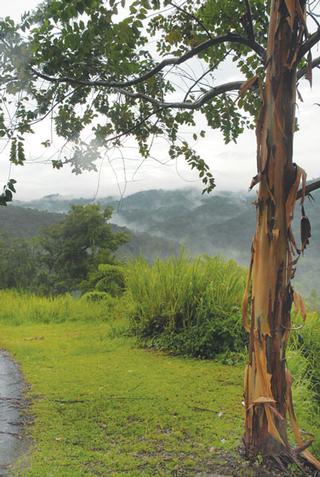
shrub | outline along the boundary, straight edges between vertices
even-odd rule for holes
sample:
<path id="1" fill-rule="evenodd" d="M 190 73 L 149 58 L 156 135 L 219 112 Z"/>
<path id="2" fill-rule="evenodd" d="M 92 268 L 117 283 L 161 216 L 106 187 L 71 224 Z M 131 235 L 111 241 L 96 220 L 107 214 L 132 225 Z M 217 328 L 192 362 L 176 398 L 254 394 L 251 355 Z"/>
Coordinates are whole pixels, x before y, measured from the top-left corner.
<path id="1" fill-rule="evenodd" d="M 102 291 L 92 290 L 94 291 L 90 291 L 83 294 L 81 298 L 82 301 L 92 302 L 111 301 L 112 301 L 112 296 L 107 293 Z"/>
<path id="2" fill-rule="evenodd" d="M 123 269 L 120 265 L 112 264 L 100 264 L 97 270 L 89 274 L 88 281 L 84 282 L 81 286 L 86 290 L 94 289 L 99 292 L 104 292 L 115 297 L 116 296 L 120 296 L 124 293 L 125 289 L 125 275 Z"/>
<path id="3" fill-rule="evenodd" d="M 200 257 L 196 259 L 189 259 L 182 253 L 179 257 L 162 261 L 157 260 L 152 266 L 140 259 L 128 264 L 127 279 L 127 286 L 136 304 L 135 312 L 131 317 L 131 326 L 135 334 L 147 344 L 169 350 L 175 353 L 205 358 L 210 358 L 227 351 L 239 351 L 243 349 L 244 343 L 244 333 L 242 329 L 241 314 L 240 310 L 245 281 L 245 272 L 233 261 L 225 262 L 220 258 Z"/>

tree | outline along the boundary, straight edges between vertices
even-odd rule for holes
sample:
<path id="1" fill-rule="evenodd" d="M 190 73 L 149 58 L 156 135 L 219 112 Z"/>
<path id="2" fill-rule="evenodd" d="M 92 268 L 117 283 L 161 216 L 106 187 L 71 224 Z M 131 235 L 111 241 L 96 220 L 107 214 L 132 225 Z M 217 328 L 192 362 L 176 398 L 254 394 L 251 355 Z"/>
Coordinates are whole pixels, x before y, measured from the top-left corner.
<path id="1" fill-rule="evenodd" d="M 8 123 L 3 105 L 0 133 L 11 141 L 11 162 L 24 163 L 24 139 L 36 123 L 52 114 L 56 134 L 73 144 L 72 153 L 52 161 L 53 166 L 59 168 L 65 163 L 70 164 L 75 173 L 95 167 L 93 161 L 111 147 L 118 148 L 129 135 L 137 144 L 142 157 L 149 158 L 155 137 L 164 137 L 168 144 L 168 155 L 174 159 L 182 155 L 192 168 L 197 168 L 208 193 L 214 188 L 214 180 L 204 160 L 198 155 L 189 142 L 180 138 L 181 127 L 190 126 L 194 131 L 194 140 L 206 134 L 197 125 L 196 111 L 202 113 L 210 128 L 220 129 L 226 142 L 236 139 L 245 127 L 256 128 L 257 144 L 257 173 L 252 182 L 252 187 L 259 183 L 256 233 L 253 241 L 251 266 L 244 302 L 244 324 L 250 336 L 249 361 L 246 372 L 245 391 L 246 420 L 244 441 L 248 452 L 254 455 L 260 452 L 279 458 L 293 458 L 300 453 L 319 470 L 320 464 L 306 449 L 309 443 L 303 441 L 296 423 L 291 399 L 291 376 L 286 368 L 285 351 L 291 326 L 290 312 L 293 301 L 302 308 L 302 298 L 293 292 L 291 281 L 297 261 L 309 241 L 311 228 L 303 207 L 304 195 L 320 186 L 319 182 L 306 186 L 306 174 L 292 160 L 297 82 L 305 77 L 312 82 L 312 69 L 320 65 L 320 58 L 312 59 L 312 51 L 320 39 L 320 28 L 317 18 L 317 2 L 313 0 L 220 0 L 187 0 L 176 5 L 169 0 L 132 0 L 127 8 L 124 0 L 53 0 L 42 4 L 34 14 L 26 15 L 18 27 L 8 18 L 1 23 L 1 81 L 4 97 L 18 97 L 14 125 Z M 230 58 L 240 73 L 239 81 L 216 84 L 212 73 Z M 291 230 L 296 198 L 301 198 L 302 245 L 298 248 Z M 298 442 L 294 452 L 289 445 L 287 433 L 287 414 Z M 3 195 L 3 203 L 11 199 L 14 184 L 8 182 Z M 95 137 L 87 144 L 83 141 L 83 133 L 91 128 Z M 194 67 L 194 78 L 182 68 L 189 63 Z M 186 82 L 186 91 L 180 99 L 178 93 L 182 81 Z M 155 51 L 151 52 L 147 46 L 151 37 L 156 41 Z M 200 72 L 195 69 L 195 57 L 204 65 Z M 173 70 L 178 76 L 178 86 L 172 75 Z M 250 321 L 246 311 L 250 305 Z"/>
<path id="2" fill-rule="evenodd" d="M 83 206 L 77 205 L 72 207 L 70 211 L 62 222 L 48 227 L 40 234 L 39 242 L 41 249 L 40 261 L 43 276 L 41 281 L 46 283 L 46 288 L 49 292 L 58 293 L 80 289 L 81 283 L 87 279 L 89 272 L 95 271 L 100 263 L 114 263 L 114 253 L 120 245 L 128 240 L 127 234 L 120 232 L 116 233 L 112 231 L 111 225 L 106 223 L 112 216 L 112 208 L 101 209 L 100 205 L 90 204 Z"/>
<path id="3" fill-rule="evenodd" d="M 0 238 L 0 289 L 13 288 L 22 290 L 30 289 L 34 283 L 38 269 L 37 252 L 34 243 L 30 240 L 19 238 L 12 239 L 8 234 L 1 233 Z"/>

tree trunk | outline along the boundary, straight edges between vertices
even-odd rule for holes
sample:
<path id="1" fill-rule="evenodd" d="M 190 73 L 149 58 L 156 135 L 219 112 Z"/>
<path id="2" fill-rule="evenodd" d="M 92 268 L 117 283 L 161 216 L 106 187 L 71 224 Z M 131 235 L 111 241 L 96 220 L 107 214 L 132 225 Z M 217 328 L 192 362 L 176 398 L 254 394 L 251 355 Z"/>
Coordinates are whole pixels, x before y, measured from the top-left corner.
<path id="1" fill-rule="evenodd" d="M 292 405 L 290 382 L 290 376 L 286 368 L 285 351 L 291 324 L 290 319 L 290 312 L 293 299 L 293 292 L 290 282 L 294 271 L 293 250 L 297 250 L 291 230 L 296 194 L 304 172 L 292 162 L 293 137 L 295 128 L 296 78 L 296 64 L 297 54 L 305 32 L 305 2 L 301 0 L 273 0 L 271 7 L 266 66 L 266 79 L 263 95 L 263 103 L 257 126 L 257 160 L 259 191 L 256 204 L 257 210 L 257 224 L 252 246 L 252 257 L 248 282 L 244 300 L 244 324 L 250 334 L 249 361 L 245 375 L 245 400 L 246 414 L 244 443 L 250 455 L 262 454 L 276 456 L 288 454 L 290 447 L 288 443 L 286 414 L 288 413 L 296 432 L 298 444 L 303 444 L 296 425 Z M 247 322 L 247 311 L 249 295 L 251 295 L 251 312 L 250 323 Z"/>

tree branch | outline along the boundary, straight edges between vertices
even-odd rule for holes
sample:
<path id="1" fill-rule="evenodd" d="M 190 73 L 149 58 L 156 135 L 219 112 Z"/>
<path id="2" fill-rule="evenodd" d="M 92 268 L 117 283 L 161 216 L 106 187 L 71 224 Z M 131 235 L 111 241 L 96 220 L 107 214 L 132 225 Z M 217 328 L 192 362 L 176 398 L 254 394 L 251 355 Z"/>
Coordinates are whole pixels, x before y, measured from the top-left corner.
<path id="1" fill-rule="evenodd" d="M 255 42 L 255 37 L 253 23 L 252 12 L 250 2 L 249 0 L 244 0 L 246 8 L 246 12 L 245 19 L 246 19 L 248 23 L 245 24 L 245 28 L 248 34 L 249 39 L 253 42 Z"/>
<path id="2" fill-rule="evenodd" d="M 212 38 L 212 35 L 210 31 L 208 30 L 200 19 L 190 12 L 187 11 L 172 2 L 169 2 L 170 6 L 171 5 L 179 11 L 181 12 L 190 18 L 192 18 L 195 22 L 199 24 L 202 29 L 206 32 L 209 38 Z"/>
<path id="3" fill-rule="evenodd" d="M 301 45 L 299 53 L 297 59 L 297 61 L 301 60 L 310 49 L 317 44 L 320 39 L 320 28 L 314 33 Z"/>
<path id="4" fill-rule="evenodd" d="M 184 99 L 183 97 L 183 102 L 185 102 L 190 94 L 197 84 L 199 84 L 204 77 L 215 69 L 216 65 L 214 65 L 214 66 L 205 71 L 198 79 L 194 81 L 194 82 L 189 88 L 185 94 Z"/>
<path id="5" fill-rule="evenodd" d="M 195 102 L 186 101 L 186 96 L 182 102 L 168 102 L 160 101 L 143 93 L 133 92 L 128 91 L 122 87 L 115 87 L 116 91 L 125 96 L 135 99 L 140 99 L 150 103 L 161 109 L 166 109 L 170 108 L 175 109 L 184 109 L 195 110 L 200 108 L 201 106 L 214 97 L 227 92 L 239 90 L 246 80 L 239 80 L 241 81 L 230 82 L 212 88 L 202 95 Z M 58 83 L 66 81 L 70 81 L 72 84 L 76 83 L 77 85 L 90 86 L 105 86 L 107 82 L 100 80 L 91 82 L 84 80 L 76 80 L 64 78 L 53 78 L 47 75 L 37 72 L 33 70 L 35 74 L 44 79 Z M 306 67 L 302 67 L 297 74 L 297 79 L 301 79 L 306 73 Z M 312 63 L 312 68 L 320 66 L 320 57 L 316 57 Z M 128 84 L 124 83 L 111 82 L 107 84 L 114 88 L 113 84 L 117 85 L 120 84 Z M 193 86 L 206 74 L 210 72 L 210 68 L 202 77 L 195 82 Z"/>
<path id="6" fill-rule="evenodd" d="M 114 136 L 106 140 L 106 143 L 113 142 L 118 140 L 122 137 L 126 136 L 133 132 L 139 127 L 144 124 L 149 119 L 154 115 L 162 111 L 163 110 L 159 108 L 159 109 L 153 111 L 147 115 L 145 116 L 137 122 L 131 127 L 125 131 Z"/>
<path id="7" fill-rule="evenodd" d="M 14 76 L 15 77 L 7 76 L 5 77 L 4 77 L 0 79 L 0 83 L 1 85 L 6 84 L 10 82 L 17 81 L 18 79 L 18 77 Z"/>
<path id="8" fill-rule="evenodd" d="M 308 70 L 308 66 L 306 66 L 302 68 L 297 72 L 297 78 L 298 80 L 302 78 L 307 72 Z M 316 67 L 320 66 L 320 57 L 318 57 L 314 59 L 311 64 L 312 69 Z"/>
<path id="9" fill-rule="evenodd" d="M 211 99 L 216 96 L 230 91 L 239 90 L 245 82 L 245 80 L 241 81 L 237 81 L 223 84 L 212 88 L 205 93 L 198 99 L 192 102 L 191 101 L 173 102 L 163 102 L 155 99 L 143 93 L 138 93 L 130 92 L 124 89 L 116 89 L 117 92 L 133 99 L 140 99 L 144 101 L 148 102 L 154 105 L 155 107 L 163 109 L 181 109 L 196 110 L 203 106 L 207 102 Z"/>
<path id="10" fill-rule="evenodd" d="M 196 80 L 194 82 L 189 88 L 184 97 L 183 101 L 185 102 L 187 99 L 189 95 L 196 85 L 199 84 L 204 77 L 218 67 L 219 64 L 226 59 L 230 52 L 230 49 L 224 56 L 223 58 L 213 65 L 206 71 Z"/>
<path id="11" fill-rule="evenodd" d="M 61 83 L 67 83 L 77 85 L 93 87 L 96 86 L 114 88 L 124 88 L 132 86 L 147 80 L 163 70 L 165 67 L 173 65 L 174 66 L 179 65 L 199 54 L 212 46 L 224 43 L 235 43 L 247 46 L 256 52 L 263 61 L 265 57 L 265 51 L 263 47 L 254 41 L 252 41 L 235 33 L 230 33 L 212 38 L 209 39 L 190 50 L 179 58 L 175 58 L 173 57 L 165 59 L 144 74 L 140 76 L 124 82 L 119 81 L 97 80 L 84 80 L 73 78 L 67 76 L 63 77 L 54 77 L 38 71 L 34 67 L 30 70 L 38 77 L 50 82 Z"/>
<path id="12" fill-rule="evenodd" d="M 305 194 L 306 196 L 310 194 L 312 192 L 318 189 L 320 189 L 320 180 L 316 181 L 305 186 Z M 300 199 L 301 198 L 303 193 L 303 188 L 299 189 L 297 193 L 296 200 Z"/>

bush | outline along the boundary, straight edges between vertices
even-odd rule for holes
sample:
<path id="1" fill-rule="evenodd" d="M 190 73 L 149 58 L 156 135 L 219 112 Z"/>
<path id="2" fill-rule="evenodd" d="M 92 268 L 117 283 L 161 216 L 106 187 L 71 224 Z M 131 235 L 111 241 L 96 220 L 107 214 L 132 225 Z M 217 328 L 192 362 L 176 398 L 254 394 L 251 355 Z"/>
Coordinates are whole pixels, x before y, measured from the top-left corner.
<path id="1" fill-rule="evenodd" d="M 194 259 L 189 259 L 183 254 L 176 258 L 172 258 L 162 261 L 158 260 L 152 266 L 140 259 L 128 264 L 127 279 L 127 286 L 136 304 L 135 312 L 131 317 L 131 327 L 135 334 L 147 344 L 165 349 L 175 353 L 204 358 L 211 358 L 223 352 L 235 352 L 243 349 L 245 336 L 242 328 L 241 311 L 241 303 L 245 282 L 245 272 L 233 261 L 226 262 L 219 258 L 201 257 Z"/>
<path id="2" fill-rule="evenodd" d="M 97 270 L 89 274 L 88 281 L 84 282 L 81 286 L 86 290 L 93 290 L 100 292 L 104 292 L 115 297 L 120 296 L 124 293 L 125 289 L 125 275 L 123 269 L 120 265 L 112 264 L 100 264 Z"/>
<path id="3" fill-rule="evenodd" d="M 111 301 L 113 300 L 111 296 L 107 293 L 106 292 L 93 290 L 93 291 L 86 292 L 86 293 L 81 296 L 81 300 L 83 301 L 92 302 Z"/>

